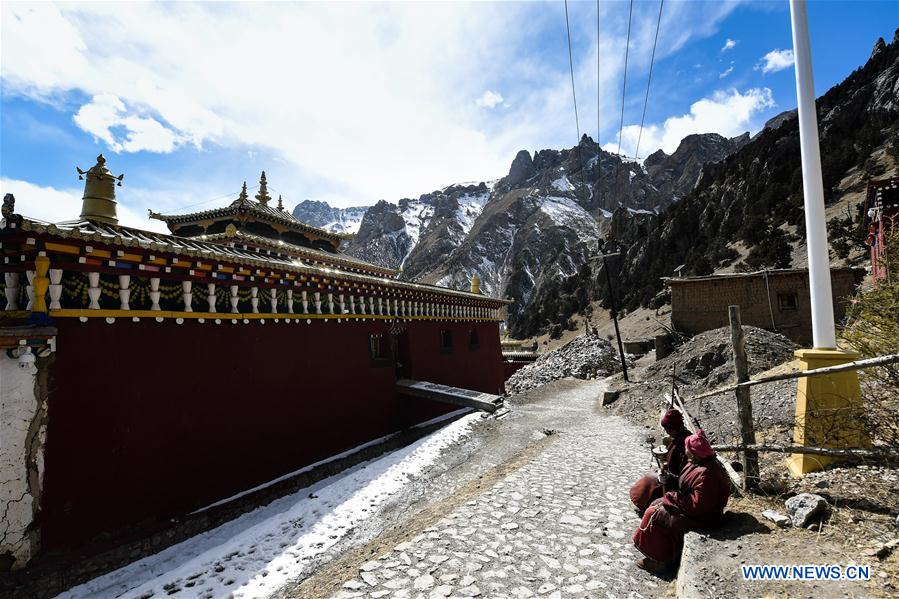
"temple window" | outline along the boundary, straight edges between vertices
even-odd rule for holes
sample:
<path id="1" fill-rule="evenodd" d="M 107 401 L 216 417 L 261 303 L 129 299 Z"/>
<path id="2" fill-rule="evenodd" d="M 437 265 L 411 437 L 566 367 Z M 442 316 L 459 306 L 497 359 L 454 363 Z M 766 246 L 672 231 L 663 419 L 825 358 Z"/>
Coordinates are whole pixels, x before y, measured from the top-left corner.
<path id="1" fill-rule="evenodd" d="M 469 329 L 469 350 L 477 350 L 480 346 L 478 333 L 477 329 Z"/>
<path id="2" fill-rule="evenodd" d="M 452 353 L 453 347 L 452 332 L 449 330 L 441 330 L 440 337 L 440 348 L 442 354 Z"/>
<path id="3" fill-rule="evenodd" d="M 391 358 L 389 345 L 387 339 L 383 336 L 374 334 L 369 336 L 369 352 L 373 367 L 382 367 L 391 365 Z"/>

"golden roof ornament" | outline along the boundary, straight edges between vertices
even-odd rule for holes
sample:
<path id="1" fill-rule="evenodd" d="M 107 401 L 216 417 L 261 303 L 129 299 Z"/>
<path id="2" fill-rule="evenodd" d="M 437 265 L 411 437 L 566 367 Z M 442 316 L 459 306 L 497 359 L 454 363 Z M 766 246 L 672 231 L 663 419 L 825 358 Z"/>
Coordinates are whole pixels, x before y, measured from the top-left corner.
<path id="1" fill-rule="evenodd" d="M 262 171 L 259 184 L 259 190 L 255 197 L 258 202 L 264 206 L 268 206 L 268 202 L 271 198 L 267 191 L 267 183 L 266 178 L 265 171 Z"/>
<path id="2" fill-rule="evenodd" d="M 470 292 L 473 294 L 481 294 L 480 287 L 480 280 L 478 276 L 474 274 L 471 279 L 470 288 Z"/>
<path id="3" fill-rule="evenodd" d="M 279 194 L 278 203 L 277 207 L 279 211 L 284 211 L 284 207 L 283 205 L 282 198 L 281 194 Z"/>
<path id="4" fill-rule="evenodd" d="M 114 225 L 118 223 L 117 217 L 115 193 L 115 186 L 120 186 L 124 175 L 114 176 L 106 167 L 106 158 L 100 154 L 95 165 L 86 171 L 76 167 L 80 180 L 85 180 L 81 218 L 88 220 Z"/>
<path id="5" fill-rule="evenodd" d="M 237 228 L 233 223 L 229 223 L 225 229 L 225 233 L 227 237 L 235 237 L 237 234 Z"/>
<path id="6" fill-rule="evenodd" d="M 246 181 L 244 181 L 242 187 L 238 200 L 241 203 L 246 203 L 248 199 L 247 190 L 247 186 Z"/>

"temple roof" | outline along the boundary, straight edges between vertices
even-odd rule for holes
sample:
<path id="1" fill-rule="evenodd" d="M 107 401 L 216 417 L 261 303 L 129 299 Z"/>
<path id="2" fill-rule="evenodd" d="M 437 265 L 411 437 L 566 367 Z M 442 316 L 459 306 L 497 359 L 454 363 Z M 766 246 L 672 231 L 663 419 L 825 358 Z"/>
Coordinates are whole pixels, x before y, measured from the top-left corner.
<path id="1" fill-rule="evenodd" d="M 329 240 L 338 246 L 341 240 L 352 238 L 352 235 L 336 233 L 304 223 L 295 218 L 290 212 L 284 209 L 279 197 L 279 207 L 268 206 L 267 194 L 257 194 L 257 198 L 264 197 L 266 201 L 252 201 L 247 197 L 246 182 L 238 198 L 227 206 L 203 211 L 183 214 L 163 214 L 149 211 L 149 218 L 163 221 L 168 225 L 179 225 L 206 221 L 231 216 L 250 216 L 261 221 L 281 225 L 300 233 L 310 233 L 320 238 Z"/>
<path id="2" fill-rule="evenodd" d="M 317 249 L 273 240 L 266 237 L 251 234 L 238 230 L 231 233 L 227 232 L 221 233 L 202 235 L 192 238 L 216 243 L 216 245 L 227 244 L 232 247 L 239 246 L 256 246 L 274 251 L 312 260 L 318 260 L 339 266 L 370 271 L 393 277 L 397 275 L 399 271 L 369 263 L 347 254 L 322 251 Z"/>
<path id="3" fill-rule="evenodd" d="M 142 249 L 169 253 L 201 260 L 234 262 L 259 268 L 271 268 L 310 275 L 334 278 L 424 293 L 430 293 L 470 300 L 478 300 L 493 304 L 509 304 L 509 300 L 497 299 L 432 285 L 402 281 L 393 278 L 315 265 L 294 257 L 274 251 L 263 251 L 234 244 L 214 243 L 197 238 L 189 238 L 151 232 L 133 228 L 83 220 L 67 221 L 53 224 L 22 217 L 21 223 L 12 225 L 25 231 L 107 244 L 111 246 L 134 247 Z M 353 260 L 361 269 L 372 266 L 346 256 L 339 256 L 341 260 Z M 334 258 L 334 254 L 322 252 L 323 257 Z M 7 231 L 13 222 L 7 221 Z M 305 251 L 309 248 L 300 248 Z"/>

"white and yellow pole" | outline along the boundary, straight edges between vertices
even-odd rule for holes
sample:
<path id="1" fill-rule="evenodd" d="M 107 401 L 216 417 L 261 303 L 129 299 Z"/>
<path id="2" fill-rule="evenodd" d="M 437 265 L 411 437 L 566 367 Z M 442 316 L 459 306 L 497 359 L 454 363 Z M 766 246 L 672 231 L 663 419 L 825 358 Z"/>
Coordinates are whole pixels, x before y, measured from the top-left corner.
<path id="1" fill-rule="evenodd" d="M 824 195 L 806 0 L 790 0 L 791 17 L 803 183 L 812 325 L 813 349 L 803 349 L 795 352 L 804 370 L 833 366 L 855 360 L 858 353 L 836 350 L 836 343 L 828 244 L 825 219 Z M 794 442 L 800 445 L 843 447 L 866 447 L 870 442 L 859 419 L 860 393 L 857 372 L 851 371 L 833 375 L 800 379 L 797 390 Z M 788 463 L 791 474 L 798 476 L 823 467 L 828 459 L 819 456 L 793 454 Z"/>

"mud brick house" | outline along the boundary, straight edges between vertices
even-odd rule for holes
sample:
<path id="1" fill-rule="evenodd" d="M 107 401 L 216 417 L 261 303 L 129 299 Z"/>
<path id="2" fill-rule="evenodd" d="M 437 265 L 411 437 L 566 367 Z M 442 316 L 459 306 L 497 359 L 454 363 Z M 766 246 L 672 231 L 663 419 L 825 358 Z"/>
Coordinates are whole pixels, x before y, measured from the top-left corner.
<path id="1" fill-rule="evenodd" d="M 340 252 L 341 236 L 299 221 L 268 195 L 264 173 L 254 200 L 245 189 L 227 206 L 188 214 L 150 216 L 166 222 L 169 235 L 119 225 L 114 190 L 122 181 L 108 170 L 102 154 L 91 169 L 79 172 L 86 181 L 80 218 L 49 224 L 16 213 L 14 196 L 4 197 L 0 237 L 4 289 L 0 303 L 0 511 L 4 514 L 0 550 L 19 569 L 43 551 L 70 551 L 97 538 L 141 522 L 162 522 L 455 410 L 457 406 L 406 395 L 398 385 L 400 378 L 492 394 L 501 393 L 505 379 L 499 332 L 506 301 L 483 296 L 477 290 L 457 290 L 400 280 L 394 272 Z"/>
<path id="2" fill-rule="evenodd" d="M 742 324 L 779 332 L 800 345 L 808 345 L 812 342 L 811 314 L 808 271 L 804 269 L 780 269 L 755 272 L 692 277 L 666 278 L 665 283 L 671 290 L 671 321 L 674 329 L 690 334 L 694 334 L 728 325 L 728 305 L 740 305 Z M 839 322 L 843 318 L 848 298 L 852 296 L 866 271 L 860 268 L 834 268 L 831 272 L 835 319 Z"/>

